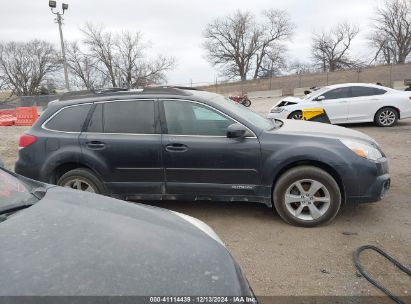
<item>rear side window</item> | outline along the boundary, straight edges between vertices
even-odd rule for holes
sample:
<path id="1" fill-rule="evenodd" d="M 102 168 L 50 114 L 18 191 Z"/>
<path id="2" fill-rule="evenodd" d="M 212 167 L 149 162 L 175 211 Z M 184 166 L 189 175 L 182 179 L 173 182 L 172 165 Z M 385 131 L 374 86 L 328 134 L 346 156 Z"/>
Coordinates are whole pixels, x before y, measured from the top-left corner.
<path id="1" fill-rule="evenodd" d="M 354 86 L 353 88 L 352 86 L 352 97 L 358 97 L 371 96 L 384 94 L 386 92 L 385 90 L 371 87 Z"/>
<path id="2" fill-rule="evenodd" d="M 45 127 L 51 130 L 69 132 L 81 132 L 83 126 L 90 109 L 92 105 L 88 104 L 86 105 L 72 106 L 63 109 L 54 116 L 51 120 L 46 123 Z"/>
<path id="3" fill-rule="evenodd" d="M 142 134 L 155 134 L 154 104 L 154 100 L 140 100 L 138 101 L 122 101 L 103 103 L 97 104 L 95 109 L 91 117 L 87 131 L 89 132 L 106 133 L 119 133 Z"/>
<path id="4" fill-rule="evenodd" d="M 322 94 L 325 98 L 325 100 L 333 99 L 337 99 L 350 97 L 350 88 L 348 87 L 344 87 L 340 88 L 337 88 L 329 91 L 323 94 Z"/>

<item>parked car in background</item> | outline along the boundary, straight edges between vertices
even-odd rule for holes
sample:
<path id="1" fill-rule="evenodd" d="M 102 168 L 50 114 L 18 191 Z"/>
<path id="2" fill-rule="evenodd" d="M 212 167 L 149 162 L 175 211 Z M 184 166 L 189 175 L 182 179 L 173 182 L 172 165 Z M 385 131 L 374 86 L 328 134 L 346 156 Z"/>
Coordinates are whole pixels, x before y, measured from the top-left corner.
<path id="1" fill-rule="evenodd" d="M 203 222 L 189 216 L 164 209 L 134 204 L 95 194 L 49 185 L 28 179 L 0 168 L 0 296 L 124 296 L 128 295 L 145 296 L 254 296 L 240 268 L 213 230 Z"/>
<path id="2" fill-rule="evenodd" d="M 268 115 L 269 118 L 275 118 L 302 119 L 302 110 L 306 108 L 324 108 L 332 124 L 375 122 L 378 126 L 385 127 L 390 127 L 395 125 L 399 119 L 411 118 L 411 93 L 397 90 L 378 85 L 359 83 L 349 83 L 328 86 L 322 88 L 314 91 L 302 98 L 290 97 L 285 98 L 272 107 Z"/>
<path id="3" fill-rule="evenodd" d="M 53 102 L 29 131 L 21 136 L 19 155 L 15 168 L 16 172 L 31 178 L 75 189 L 109 195 L 129 200 L 200 200 L 260 202 L 274 208 L 286 222 L 301 226 L 313 226 L 331 221 L 335 217 L 343 203 L 379 201 L 388 190 L 390 183 L 387 160 L 377 143 L 365 134 L 337 126 L 291 120 L 275 121 L 263 117 L 249 109 L 220 95 L 209 92 L 171 88 L 150 88 L 143 91 L 105 92 L 86 92 L 63 96 L 62 100 Z"/>

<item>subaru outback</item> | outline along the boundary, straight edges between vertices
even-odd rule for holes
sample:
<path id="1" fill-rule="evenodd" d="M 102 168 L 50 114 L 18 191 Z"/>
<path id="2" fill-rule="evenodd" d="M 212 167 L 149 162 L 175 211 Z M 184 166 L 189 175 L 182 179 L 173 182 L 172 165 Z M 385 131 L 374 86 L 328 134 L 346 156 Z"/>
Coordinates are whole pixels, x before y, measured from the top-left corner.
<path id="1" fill-rule="evenodd" d="M 107 195 L 128 200 L 191 200 L 240 201 L 260 202 L 272 207 L 288 223 L 301 226 L 310 227 L 331 221 L 337 214 L 342 204 L 379 201 L 390 187 L 387 159 L 378 144 L 371 138 L 360 132 L 341 127 L 318 123 L 289 120 L 270 120 L 220 95 L 208 92 L 169 87 L 153 87 L 138 91 L 120 90 L 85 91 L 65 94 L 57 101 L 52 102 L 31 129 L 21 136 L 19 155 L 15 168 L 16 172 L 27 177 L 45 182 L 75 189 Z"/>

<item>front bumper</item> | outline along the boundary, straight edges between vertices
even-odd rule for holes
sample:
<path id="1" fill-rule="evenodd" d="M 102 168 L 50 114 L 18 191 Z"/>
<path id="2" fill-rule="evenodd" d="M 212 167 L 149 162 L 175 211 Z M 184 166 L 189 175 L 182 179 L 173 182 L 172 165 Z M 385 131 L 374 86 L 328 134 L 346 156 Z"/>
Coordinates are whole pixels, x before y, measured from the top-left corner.
<path id="1" fill-rule="evenodd" d="M 286 119 L 290 113 L 289 111 L 285 110 L 284 111 L 276 113 L 269 112 L 267 116 L 267 118 L 272 119 Z"/>
<path id="2" fill-rule="evenodd" d="M 368 203 L 375 202 L 379 201 L 385 197 L 389 190 L 391 185 L 391 180 L 390 175 L 388 172 L 388 164 L 385 158 L 380 161 L 374 164 L 374 170 L 367 169 L 361 166 L 358 166 L 357 175 L 358 191 L 355 195 L 347 196 L 346 201 L 348 203 Z"/>

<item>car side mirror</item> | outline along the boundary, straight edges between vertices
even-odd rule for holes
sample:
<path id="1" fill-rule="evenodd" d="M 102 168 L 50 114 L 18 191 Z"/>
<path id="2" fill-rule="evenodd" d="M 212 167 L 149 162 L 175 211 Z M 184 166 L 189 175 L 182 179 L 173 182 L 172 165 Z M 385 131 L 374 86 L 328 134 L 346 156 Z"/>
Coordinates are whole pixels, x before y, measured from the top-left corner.
<path id="1" fill-rule="evenodd" d="M 247 130 L 244 126 L 238 123 L 236 123 L 229 125 L 227 128 L 227 134 L 226 132 L 227 138 L 241 138 L 245 137 Z"/>
<path id="2" fill-rule="evenodd" d="M 320 101 L 325 100 L 325 96 L 322 95 L 318 97 L 317 96 L 316 101 Z"/>

